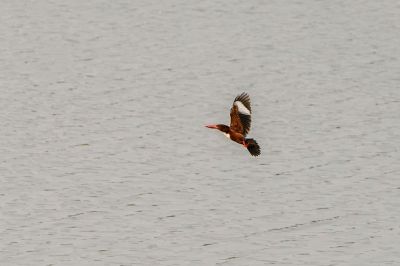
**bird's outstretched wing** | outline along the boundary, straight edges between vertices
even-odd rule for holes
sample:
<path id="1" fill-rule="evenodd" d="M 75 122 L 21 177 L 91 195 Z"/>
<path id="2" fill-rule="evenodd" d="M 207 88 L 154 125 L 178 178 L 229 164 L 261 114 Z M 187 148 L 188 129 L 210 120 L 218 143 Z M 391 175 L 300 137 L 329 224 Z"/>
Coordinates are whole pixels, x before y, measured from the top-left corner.
<path id="1" fill-rule="evenodd" d="M 247 147 L 248 150 L 252 156 L 259 156 L 261 152 L 260 146 L 258 144 L 254 139 L 247 139 L 245 140 Z"/>
<path id="2" fill-rule="evenodd" d="M 246 93 L 242 93 L 236 97 L 233 103 L 233 105 L 230 112 L 231 121 L 230 125 L 231 129 L 242 134 L 246 136 L 250 129 L 251 123 L 251 113 L 250 98 L 248 94 Z"/>

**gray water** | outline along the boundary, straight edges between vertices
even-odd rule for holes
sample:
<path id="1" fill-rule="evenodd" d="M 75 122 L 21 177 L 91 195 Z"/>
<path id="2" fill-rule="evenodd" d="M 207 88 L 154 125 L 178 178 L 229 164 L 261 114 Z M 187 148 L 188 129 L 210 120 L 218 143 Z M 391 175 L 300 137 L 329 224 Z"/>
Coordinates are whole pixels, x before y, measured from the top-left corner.
<path id="1" fill-rule="evenodd" d="M 3 0 L 0 4 L 0 265 L 365 265 L 400 265 L 400 87 L 400 6 L 398 1 L 197 1 L 77 1 L 23 1 Z M 218 132 L 204 128 L 204 124 L 229 123 L 229 110 L 235 95 L 247 91 L 252 98 L 253 122 L 250 134 L 262 146 L 262 154 L 257 159 Z"/>

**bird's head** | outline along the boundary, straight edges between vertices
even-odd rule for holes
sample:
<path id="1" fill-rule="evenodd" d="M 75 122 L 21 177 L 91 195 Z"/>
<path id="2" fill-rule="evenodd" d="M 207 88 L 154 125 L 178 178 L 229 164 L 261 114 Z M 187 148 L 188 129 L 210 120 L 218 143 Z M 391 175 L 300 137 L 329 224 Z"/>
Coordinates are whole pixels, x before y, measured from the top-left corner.
<path id="1" fill-rule="evenodd" d="M 229 127 L 225 125 L 221 124 L 213 124 L 211 125 L 206 125 L 205 127 L 213 129 L 217 129 L 225 133 L 228 133 L 229 131 Z"/>

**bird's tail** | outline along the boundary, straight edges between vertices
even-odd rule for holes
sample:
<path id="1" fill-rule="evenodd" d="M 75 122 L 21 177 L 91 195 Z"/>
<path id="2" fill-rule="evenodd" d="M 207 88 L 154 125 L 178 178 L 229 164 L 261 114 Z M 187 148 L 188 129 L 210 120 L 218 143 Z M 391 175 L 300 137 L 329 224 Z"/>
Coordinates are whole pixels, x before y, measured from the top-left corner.
<path id="1" fill-rule="evenodd" d="M 245 142 L 246 146 L 248 150 L 252 156 L 256 156 L 260 155 L 260 148 L 257 142 L 253 139 L 246 139 Z"/>

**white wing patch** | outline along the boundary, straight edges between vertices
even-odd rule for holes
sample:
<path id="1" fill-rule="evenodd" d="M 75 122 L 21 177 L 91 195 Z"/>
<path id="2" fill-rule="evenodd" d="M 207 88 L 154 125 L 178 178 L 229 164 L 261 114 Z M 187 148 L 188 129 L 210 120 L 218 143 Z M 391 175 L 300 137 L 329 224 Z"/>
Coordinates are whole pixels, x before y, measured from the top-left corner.
<path id="1" fill-rule="evenodd" d="M 243 103 L 239 101 L 235 101 L 234 103 L 238 108 L 239 113 L 249 115 L 251 115 L 250 111 L 243 105 Z"/>

